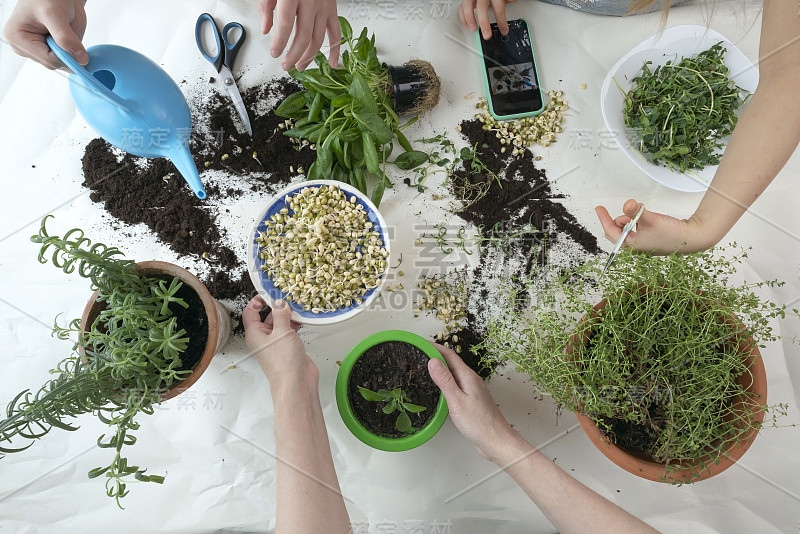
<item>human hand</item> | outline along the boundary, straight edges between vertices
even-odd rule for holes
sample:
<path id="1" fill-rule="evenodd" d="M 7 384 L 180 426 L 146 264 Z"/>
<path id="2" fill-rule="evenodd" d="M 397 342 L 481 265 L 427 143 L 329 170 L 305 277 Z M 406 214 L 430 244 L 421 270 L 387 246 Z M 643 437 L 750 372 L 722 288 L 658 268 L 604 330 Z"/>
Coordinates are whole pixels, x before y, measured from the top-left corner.
<path id="1" fill-rule="evenodd" d="M 655 254 L 668 254 L 678 251 L 684 253 L 688 253 L 706 249 L 715 245 L 717 241 L 709 237 L 703 232 L 700 224 L 693 218 L 681 220 L 673 217 L 649 211 L 645 209 L 637 222 L 636 232 L 631 231 L 625 241 L 624 246 L 644 252 Z M 603 227 L 607 239 L 615 243 L 621 235 L 623 227 L 634 217 L 641 205 L 633 199 L 629 199 L 623 206 L 623 214 L 613 219 L 606 208 L 598 205 L 595 210 Z"/>
<path id="2" fill-rule="evenodd" d="M 507 35 L 509 31 L 509 27 L 505 12 L 505 5 L 508 3 L 513 3 L 518 0 L 462 0 L 459 10 L 459 16 L 462 23 L 471 31 L 476 31 L 480 25 L 483 38 L 486 40 L 490 39 L 492 34 L 491 29 L 491 23 L 489 19 L 489 5 L 493 8 L 499 29 L 502 35 Z M 475 11 L 477 11 L 477 23 L 476 20 Z"/>
<path id="3" fill-rule="evenodd" d="M 88 56 L 81 40 L 84 34 L 87 22 L 84 8 L 85 0 L 19 0 L 3 31 L 3 36 L 18 55 L 32 59 L 50 69 L 66 68 L 50 49 L 46 42 L 46 36 L 51 35 L 57 44 L 82 65 L 88 64 Z"/>
<path id="4" fill-rule="evenodd" d="M 259 0 L 258 8 L 262 18 L 262 34 L 267 35 L 274 27 L 275 32 L 272 36 L 270 53 L 275 58 L 279 57 L 286 49 L 293 26 L 295 33 L 293 41 L 281 63 L 284 70 L 290 70 L 293 66 L 302 71 L 309 65 L 320 50 L 327 31 L 330 46 L 329 57 L 330 66 L 334 67 L 338 65 L 341 40 L 341 32 L 335 0 Z"/>
<path id="5" fill-rule="evenodd" d="M 246 343 L 257 359 L 271 385 L 273 392 L 283 387 L 296 388 L 300 383 L 316 388 L 319 377 L 317 368 L 307 355 L 302 341 L 297 333 L 301 325 L 291 320 L 291 310 L 284 300 L 275 301 L 272 311 L 262 323 L 259 312 L 267 305 L 260 296 L 255 296 L 243 310 L 242 319 L 244 326 Z"/>
<path id="6" fill-rule="evenodd" d="M 445 359 L 449 368 L 437 359 L 429 359 L 428 369 L 432 379 L 441 390 L 448 404 L 451 419 L 459 431 L 474 444 L 481 455 L 490 460 L 503 463 L 508 459 L 508 451 L 519 445 L 528 446 L 521 436 L 515 431 L 501 413 L 484 382 L 453 350 L 434 343 L 434 345 Z"/>

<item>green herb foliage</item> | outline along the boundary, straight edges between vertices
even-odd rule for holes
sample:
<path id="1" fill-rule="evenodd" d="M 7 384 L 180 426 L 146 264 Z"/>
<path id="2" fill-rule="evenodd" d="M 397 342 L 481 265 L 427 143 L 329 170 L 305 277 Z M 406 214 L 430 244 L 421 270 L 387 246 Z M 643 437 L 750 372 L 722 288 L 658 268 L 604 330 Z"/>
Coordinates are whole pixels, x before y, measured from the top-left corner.
<path id="1" fill-rule="evenodd" d="M 386 415 L 391 414 L 397 411 L 398 415 L 395 426 L 398 431 L 405 433 L 410 433 L 414 431 L 410 418 L 407 412 L 418 413 L 423 411 L 427 408 L 412 403 L 405 392 L 400 388 L 396 388 L 390 391 L 383 389 L 374 392 L 368 389 L 358 386 L 358 390 L 364 399 L 371 402 L 384 402 L 386 403 L 382 410 Z"/>
<path id="2" fill-rule="evenodd" d="M 459 249 L 471 256 L 473 252 L 470 247 L 475 246 L 483 248 L 490 247 L 496 247 L 508 255 L 513 246 L 519 244 L 520 240 L 531 238 L 537 241 L 540 245 L 544 246 L 546 235 L 529 223 L 509 227 L 502 221 L 495 224 L 487 233 L 483 224 L 478 226 L 478 231 L 476 235 L 471 237 L 467 236 L 467 228 L 463 226 L 458 229 L 455 236 L 449 235 L 449 225 L 442 224 L 437 227 L 437 232 L 433 237 L 443 254 L 448 255 Z"/>
<path id="3" fill-rule="evenodd" d="M 681 172 L 718 164 L 724 144 L 720 141 L 731 134 L 738 120 L 737 110 L 751 94 L 736 85 L 729 77 L 729 71 L 723 60 L 726 49 L 719 43 L 694 57 L 682 58 L 677 64 L 671 60 L 651 71 L 649 60 L 643 65 L 641 74 L 632 80 L 632 89 L 626 93 L 620 88 L 625 96 L 624 109 L 625 124 L 634 130 L 638 138 L 638 147 L 641 152 L 650 154 L 653 162 Z"/>
<path id="4" fill-rule="evenodd" d="M 750 374 L 742 359 L 748 352 L 747 335 L 760 347 L 777 339 L 769 322 L 785 316 L 786 308 L 761 299 L 753 292 L 760 287 L 781 285 L 775 281 L 736 285 L 731 278 L 747 251 L 739 250 L 728 259 L 719 250 L 661 257 L 622 250 L 607 274 L 602 274 L 606 258 L 599 258 L 566 274 L 545 290 L 531 290 L 532 310 L 516 309 L 517 292 L 509 290 L 508 316 L 493 319 L 483 345 L 492 362 L 512 361 L 520 372 L 529 374 L 538 391 L 552 396 L 558 404 L 591 417 L 605 433 L 612 433 L 612 422 L 617 421 L 648 436 L 648 454 L 671 469 L 693 466 L 694 477 L 708 467 L 700 459 L 709 453 L 715 463 L 729 444 L 739 441 L 747 429 L 762 426 L 754 421 L 754 404 L 734 406 L 736 397 L 758 404 L 736 379 Z M 593 305 L 606 297 L 607 307 L 593 315 Z"/>
<path id="5" fill-rule="evenodd" d="M 426 138 L 417 140 L 422 143 L 438 145 L 427 154 L 427 165 L 422 165 L 416 168 L 413 182 L 409 182 L 409 186 L 414 187 L 421 193 L 425 191 L 426 187 L 424 183 L 427 178 L 437 173 L 444 172 L 448 177 L 452 173 L 456 165 L 462 161 L 453 142 L 443 133 L 430 138 Z"/>
<path id="6" fill-rule="evenodd" d="M 68 420 L 90 412 L 111 428 L 111 434 L 98 437 L 98 447 L 112 449 L 113 459 L 108 465 L 90 470 L 89 478 L 106 477 L 106 493 L 118 503 L 129 492 L 126 481 L 132 476 L 139 481 L 162 483 L 164 476 L 146 475 L 144 469 L 128 463 L 122 452 L 124 446 L 136 444 L 135 432 L 140 426 L 135 420 L 139 413 L 152 414 L 161 394 L 192 371 L 180 371 L 181 355 L 188 343 L 184 330 L 179 329 L 169 308 L 171 304 L 187 307 L 185 302 L 175 296 L 183 284 L 176 277 L 170 281 L 138 275 L 134 262 L 119 258 L 123 255 L 117 248 L 91 242 L 80 229 L 71 229 L 63 237 L 47 235 L 46 225 L 49 215 L 42 220 L 39 233 L 30 239 L 41 245 L 38 260 L 46 264 L 49 257 L 53 264 L 68 274 L 75 272 L 90 280 L 105 308 L 87 331 L 81 330 L 80 319 L 73 320 L 65 327 L 54 325 L 53 335 L 65 340 L 76 338 L 72 354 L 60 362 L 50 373 L 57 375 L 34 393 L 27 389 L 18 394 L 8 405 L 4 420 L 0 422 L 0 454 L 23 451 L 54 428 L 72 431 L 79 429 Z M 15 441 L 30 440 L 26 445 L 17 446 Z"/>
<path id="7" fill-rule="evenodd" d="M 385 163 L 393 163 L 402 170 L 412 169 L 426 162 L 429 155 L 413 149 L 401 130 L 414 122 L 416 118 L 401 126 L 387 89 L 390 85 L 390 76 L 377 57 L 374 33 L 370 38 L 367 27 L 355 39 L 350 25 L 344 17 L 339 17 L 343 38 L 341 42 L 349 47 L 341 55 L 341 67 L 332 68 L 322 53 L 317 54 L 315 61 L 318 68 L 301 71 L 293 69 L 288 74 L 302 83 L 306 90 L 290 95 L 276 109 L 276 115 L 294 120 L 293 127 L 285 132 L 286 136 L 306 139 L 316 145 L 317 159 L 308 171 L 307 179 L 333 179 L 351 184 L 367 195 L 367 177 L 372 176 L 378 179 L 371 195 L 372 202 L 378 206 L 386 187 L 393 187 L 385 172 Z M 394 138 L 405 151 L 391 161 L 387 160 L 394 149 Z"/>

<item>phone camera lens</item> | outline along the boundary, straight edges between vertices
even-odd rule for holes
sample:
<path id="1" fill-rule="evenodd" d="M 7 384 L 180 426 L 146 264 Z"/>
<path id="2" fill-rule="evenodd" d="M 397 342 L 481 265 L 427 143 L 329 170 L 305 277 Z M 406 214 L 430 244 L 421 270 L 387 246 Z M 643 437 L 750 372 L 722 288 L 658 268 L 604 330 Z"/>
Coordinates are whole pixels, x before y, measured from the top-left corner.
<path id="1" fill-rule="evenodd" d="M 508 42 L 509 38 L 509 36 L 507 35 L 501 35 L 501 41 L 505 43 L 506 42 Z"/>

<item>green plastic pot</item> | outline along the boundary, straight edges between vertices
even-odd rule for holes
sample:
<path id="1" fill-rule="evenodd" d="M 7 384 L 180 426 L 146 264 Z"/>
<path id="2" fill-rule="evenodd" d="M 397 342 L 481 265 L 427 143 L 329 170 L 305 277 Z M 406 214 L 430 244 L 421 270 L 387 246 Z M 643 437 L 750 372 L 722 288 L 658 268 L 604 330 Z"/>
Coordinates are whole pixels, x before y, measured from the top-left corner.
<path id="1" fill-rule="evenodd" d="M 411 344 L 422 350 L 430 358 L 436 358 L 446 363 L 441 355 L 431 342 L 414 333 L 400 330 L 387 330 L 369 336 L 357 344 L 349 353 L 340 366 L 336 382 L 336 399 L 339 412 L 345 424 L 355 437 L 365 444 L 376 449 L 391 452 L 405 451 L 418 447 L 433 437 L 442 426 L 448 415 L 449 411 L 445 398 L 441 395 L 434 415 L 423 428 L 410 435 L 398 438 L 390 438 L 377 435 L 368 430 L 359 422 L 352 409 L 347 394 L 348 381 L 354 364 L 367 349 L 382 343 L 392 341 L 398 341 Z"/>

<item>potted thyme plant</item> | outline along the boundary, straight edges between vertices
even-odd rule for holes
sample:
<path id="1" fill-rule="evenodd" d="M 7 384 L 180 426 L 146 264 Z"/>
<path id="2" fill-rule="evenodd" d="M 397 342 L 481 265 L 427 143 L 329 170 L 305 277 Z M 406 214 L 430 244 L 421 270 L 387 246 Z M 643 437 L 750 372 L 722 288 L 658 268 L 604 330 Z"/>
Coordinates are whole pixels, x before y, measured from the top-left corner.
<path id="1" fill-rule="evenodd" d="M 318 68 L 299 71 L 292 69 L 288 74 L 303 84 L 305 90 L 290 95 L 275 110 L 275 114 L 290 120 L 285 135 L 311 144 L 318 156 L 308 171 L 308 180 L 335 179 L 352 185 L 367 195 L 367 176 L 378 179 L 371 195 L 372 202 L 378 206 L 386 187 L 393 187 L 385 173 L 385 163 L 392 163 L 405 170 L 414 168 L 428 161 L 429 155 L 413 148 L 401 130 L 415 121 L 416 117 L 401 126 L 398 114 L 405 112 L 417 112 L 432 108 L 438 103 L 440 83 L 430 63 L 419 60 L 410 61 L 400 68 L 383 65 L 378 59 L 374 35 L 370 38 L 366 27 L 357 38 L 346 19 L 339 17 L 344 43 L 350 48 L 341 54 L 341 67 L 332 68 L 321 53 L 314 58 Z M 390 161 L 395 138 L 404 151 Z"/>
<path id="2" fill-rule="evenodd" d="M 20 453 L 55 428 L 70 431 L 79 429 L 70 419 L 91 412 L 110 427 L 110 433 L 97 440 L 99 447 L 113 450 L 110 464 L 89 470 L 89 478 L 102 477 L 106 478 L 106 493 L 118 503 L 128 493 L 127 484 L 131 477 L 139 481 L 163 483 L 164 476 L 145 474 L 145 469 L 129 464 L 122 452 L 124 446 L 135 444 L 140 414 L 152 414 L 155 405 L 180 393 L 193 384 L 207 368 L 212 357 L 224 344 L 230 332 L 228 311 L 218 304 L 199 280 L 184 269 L 165 262 L 135 262 L 122 259 L 119 249 L 90 241 L 80 229 L 71 229 L 63 237 L 47 235 L 46 225 L 49 215 L 42 220 L 39 233 L 30 239 L 41 246 L 38 259 L 43 264 L 49 260 L 67 274 L 75 272 L 90 281 L 95 291 L 81 317 L 63 326 L 55 325 L 53 334 L 62 340 L 75 339 L 72 354 L 65 358 L 51 371 L 55 376 L 35 392 L 25 389 L 12 399 L 0 424 L 0 454 Z"/>
<path id="3" fill-rule="evenodd" d="M 600 451 L 619 466 L 645 479 L 682 484 L 715 476 L 742 457 L 762 426 L 766 410 L 766 375 L 758 347 L 776 340 L 769 321 L 785 315 L 785 309 L 758 297 L 754 290 L 777 283 L 734 284 L 731 278 L 747 251 L 739 251 L 728 259 L 718 250 L 683 255 L 657 256 L 621 251 L 607 273 L 602 272 L 606 258 L 599 258 L 572 271 L 544 290 L 531 290 L 530 296 L 539 297 L 532 310 L 520 310 L 511 305 L 507 317 L 494 319 L 482 347 L 494 363 L 510 361 L 531 377 L 536 389 L 577 414 L 582 427 Z M 784 405 L 777 405 L 775 412 L 784 412 Z"/>
<path id="4" fill-rule="evenodd" d="M 387 451 L 405 451 L 422 445 L 437 433 L 448 415 L 448 409 L 444 397 L 428 373 L 427 364 L 430 358 L 444 360 L 432 343 L 413 333 L 397 330 L 390 330 L 377 333 L 367 337 L 354 347 L 342 363 L 336 380 L 336 396 L 339 412 L 349 430 L 362 442 L 376 449 Z"/>

